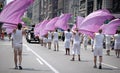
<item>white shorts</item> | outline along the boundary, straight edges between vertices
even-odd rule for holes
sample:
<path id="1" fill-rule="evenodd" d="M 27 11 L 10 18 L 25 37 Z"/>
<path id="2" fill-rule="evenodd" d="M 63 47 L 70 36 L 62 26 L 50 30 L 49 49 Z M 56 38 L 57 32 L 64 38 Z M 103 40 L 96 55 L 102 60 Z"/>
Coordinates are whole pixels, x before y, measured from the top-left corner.
<path id="1" fill-rule="evenodd" d="M 94 56 L 102 56 L 103 54 L 103 53 L 102 49 L 97 48 L 93 50 L 95 51 L 93 52 L 94 54 Z"/>
<path id="2" fill-rule="evenodd" d="M 14 51 L 15 50 L 19 50 L 17 49 L 22 50 L 22 44 L 15 44 L 17 43 L 13 44 Z"/>
<path id="3" fill-rule="evenodd" d="M 57 45 L 58 44 L 58 40 L 54 40 L 54 45 Z"/>
<path id="4" fill-rule="evenodd" d="M 106 43 L 106 50 L 110 50 L 111 46 L 110 47 L 110 43 Z"/>
<path id="5" fill-rule="evenodd" d="M 52 42 L 52 39 L 47 39 L 47 42 Z"/>
<path id="6" fill-rule="evenodd" d="M 43 43 L 47 43 L 47 38 L 43 38 Z"/>
<path id="7" fill-rule="evenodd" d="M 65 41 L 65 49 L 68 48 L 70 48 L 70 41 Z"/>
<path id="8" fill-rule="evenodd" d="M 115 49 L 120 49 L 120 43 L 115 43 L 114 48 Z"/>
<path id="9" fill-rule="evenodd" d="M 73 54 L 81 55 L 80 54 L 80 43 L 73 43 Z"/>

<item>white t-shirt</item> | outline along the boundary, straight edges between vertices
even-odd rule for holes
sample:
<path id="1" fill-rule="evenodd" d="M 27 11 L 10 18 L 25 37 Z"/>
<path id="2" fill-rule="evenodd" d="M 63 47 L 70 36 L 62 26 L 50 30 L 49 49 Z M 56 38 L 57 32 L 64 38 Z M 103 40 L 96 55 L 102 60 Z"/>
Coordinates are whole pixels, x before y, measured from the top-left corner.
<path id="1" fill-rule="evenodd" d="M 81 41 L 81 37 L 77 31 L 74 36 L 74 43 L 80 43 Z"/>
<path id="2" fill-rule="evenodd" d="M 72 33 L 67 31 L 63 32 L 65 33 L 65 41 L 70 41 L 71 37 L 72 37 Z"/>
<path id="3" fill-rule="evenodd" d="M 58 40 L 58 32 L 54 32 L 53 37 L 54 35 L 53 40 Z"/>
<path id="4" fill-rule="evenodd" d="M 120 34 L 116 34 L 114 35 L 115 43 L 120 43 Z"/>
<path id="5" fill-rule="evenodd" d="M 13 32 L 13 44 L 22 44 L 22 30 L 18 30 L 18 28 L 14 34 Z"/>
<path id="6" fill-rule="evenodd" d="M 103 34 L 97 33 L 95 35 L 93 48 L 96 49 L 96 48 L 99 49 L 103 49 L 104 36 Z"/>

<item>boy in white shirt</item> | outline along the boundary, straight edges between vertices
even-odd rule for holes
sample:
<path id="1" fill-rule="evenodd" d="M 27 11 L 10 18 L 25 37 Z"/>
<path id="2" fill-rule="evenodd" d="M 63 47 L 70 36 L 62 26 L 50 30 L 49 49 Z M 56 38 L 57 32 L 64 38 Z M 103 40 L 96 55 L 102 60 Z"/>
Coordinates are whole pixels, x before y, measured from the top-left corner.
<path id="1" fill-rule="evenodd" d="M 102 33 L 102 30 L 100 29 L 98 33 L 95 33 L 94 44 L 93 43 L 94 55 L 94 68 L 97 68 L 97 64 L 96 66 L 97 60 L 97 56 L 99 56 L 99 69 L 102 69 L 102 63 L 101 65 L 102 61 L 103 51 L 102 52 L 103 48 L 104 36 Z"/>
<path id="2" fill-rule="evenodd" d="M 54 51 L 57 51 L 55 50 L 59 51 L 59 46 L 58 39 L 58 35 L 57 28 L 53 34 L 54 47 Z"/>
<path id="3" fill-rule="evenodd" d="M 70 29 L 68 29 L 68 30 L 64 32 L 65 36 L 65 48 L 66 54 L 64 55 L 70 55 L 70 41 L 72 36 L 72 32 L 71 34 Z"/>

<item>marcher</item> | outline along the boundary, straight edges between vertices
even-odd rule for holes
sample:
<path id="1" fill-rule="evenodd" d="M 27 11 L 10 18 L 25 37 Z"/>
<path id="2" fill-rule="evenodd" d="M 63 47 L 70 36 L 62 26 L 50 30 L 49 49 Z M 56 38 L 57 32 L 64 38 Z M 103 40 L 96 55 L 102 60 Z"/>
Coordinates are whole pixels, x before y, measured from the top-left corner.
<path id="1" fill-rule="evenodd" d="M 70 29 L 68 29 L 68 30 L 64 32 L 65 36 L 65 51 L 66 51 L 65 55 L 70 55 L 70 41 L 72 36 L 72 32 L 71 34 Z"/>
<path id="2" fill-rule="evenodd" d="M 52 37 L 52 31 L 49 31 L 48 34 L 48 49 L 51 49 Z"/>
<path id="3" fill-rule="evenodd" d="M 116 57 L 119 58 L 120 52 L 120 30 L 117 30 L 116 34 L 114 36 L 115 43 L 114 41 L 115 45 L 114 46 Z"/>
<path id="4" fill-rule="evenodd" d="M 59 44 L 58 39 L 58 35 L 57 28 L 53 34 L 54 47 L 54 51 L 59 51 Z"/>
<path id="5" fill-rule="evenodd" d="M 103 50 L 102 52 L 103 48 L 104 36 L 102 33 L 102 30 L 100 29 L 98 33 L 95 33 L 94 44 L 93 43 L 94 55 L 94 68 L 97 68 L 97 63 L 96 65 L 97 61 L 97 56 L 99 56 L 99 69 L 102 69 L 102 62 Z"/>
<path id="6" fill-rule="evenodd" d="M 106 47 L 104 48 L 106 48 L 106 52 L 109 57 L 110 55 L 111 43 L 111 35 L 105 35 L 105 43 Z"/>
<path id="7" fill-rule="evenodd" d="M 87 50 L 88 41 L 88 37 L 85 33 L 83 36 L 83 45 L 85 50 Z"/>
<path id="8" fill-rule="evenodd" d="M 15 65 L 15 69 L 18 69 L 18 67 L 21 71 L 22 67 L 21 65 L 22 59 L 22 43 L 23 45 L 22 40 L 23 33 L 22 29 L 22 25 L 23 24 L 19 23 L 18 22 L 17 29 L 14 30 L 12 36 L 12 45 L 14 49 L 14 59 Z M 19 67 L 17 64 L 19 60 Z M 18 55 L 18 56 L 17 57 L 17 55 Z"/>
<path id="9" fill-rule="evenodd" d="M 82 41 L 81 43 L 82 35 L 81 37 L 82 34 L 78 32 L 78 29 L 76 29 L 74 33 L 73 31 L 74 35 L 73 33 L 74 36 L 73 41 L 73 56 L 71 60 L 72 61 L 76 60 L 75 59 L 75 55 L 78 55 L 78 61 L 81 61 L 80 56 L 80 49 L 81 45 Z"/>

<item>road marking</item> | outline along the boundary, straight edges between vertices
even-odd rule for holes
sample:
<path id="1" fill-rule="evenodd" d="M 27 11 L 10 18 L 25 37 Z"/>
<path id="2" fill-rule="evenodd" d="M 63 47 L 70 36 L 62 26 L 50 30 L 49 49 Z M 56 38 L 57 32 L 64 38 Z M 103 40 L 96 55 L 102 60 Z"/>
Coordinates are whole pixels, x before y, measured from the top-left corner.
<path id="1" fill-rule="evenodd" d="M 108 64 L 104 63 L 101 64 L 103 65 L 107 65 L 105 66 L 111 67 L 117 69 L 118 67 Z M 99 62 L 98 61 L 98 63 L 99 63 Z"/>
<path id="2" fill-rule="evenodd" d="M 46 61 L 34 51 L 30 48 L 29 48 L 27 44 L 23 44 L 28 48 L 26 49 L 32 52 L 32 53 L 45 63 L 50 69 L 56 73 L 60 73 Z"/>
<path id="3" fill-rule="evenodd" d="M 38 58 L 35 59 L 42 65 L 44 65 L 40 59 Z"/>

